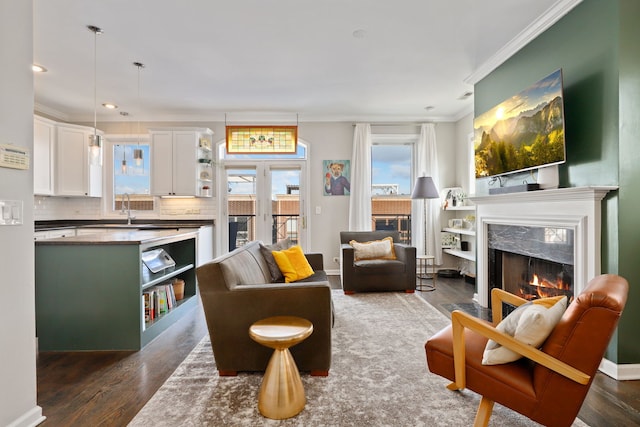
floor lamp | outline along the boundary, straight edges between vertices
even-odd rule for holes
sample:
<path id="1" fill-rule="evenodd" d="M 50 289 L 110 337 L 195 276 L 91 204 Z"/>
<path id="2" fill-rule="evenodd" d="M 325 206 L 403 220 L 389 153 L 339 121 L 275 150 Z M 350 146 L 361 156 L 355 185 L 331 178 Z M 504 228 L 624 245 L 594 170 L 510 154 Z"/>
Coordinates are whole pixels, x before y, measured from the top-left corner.
<path id="1" fill-rule="evenodd" d="M 423 203 L 424 239 L 423 243 L 424 249 L 424 273 L 426 277 L 427 249 L 427 199 L 434 199 L 440 197 L 437 189 L 431 177 L 423 176 L 417 178 L 414 187 L 411 197 L 413 199 L 423 199 Z M 428 288 L 428 290 L 435 290 L 435 281 L 433 286 Z M 433 261 L 435 265 L 435 257 Z"/>

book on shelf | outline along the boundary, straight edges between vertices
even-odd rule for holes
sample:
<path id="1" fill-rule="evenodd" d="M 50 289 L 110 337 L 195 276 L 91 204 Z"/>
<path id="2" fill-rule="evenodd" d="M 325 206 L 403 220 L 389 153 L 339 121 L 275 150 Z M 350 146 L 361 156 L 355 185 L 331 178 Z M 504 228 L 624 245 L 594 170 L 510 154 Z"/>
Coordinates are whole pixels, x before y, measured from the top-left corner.
<path id="1" fill-rule="evenodd" d="M 146 323 L 152 320 L 156 317 L 155 306 L 155 290 L 148 290 L 143 292 L 144 308 L 144 316 Z"/>
<path id="2" fill-rule="evenodd" d="M 157 287 L 155 291 L 157 295 L 157 313 L 158 315 L 166 313 L 168 310 L 167 302 L 166 297 L 166 290 L 162 286 L 158 287 Z"/>

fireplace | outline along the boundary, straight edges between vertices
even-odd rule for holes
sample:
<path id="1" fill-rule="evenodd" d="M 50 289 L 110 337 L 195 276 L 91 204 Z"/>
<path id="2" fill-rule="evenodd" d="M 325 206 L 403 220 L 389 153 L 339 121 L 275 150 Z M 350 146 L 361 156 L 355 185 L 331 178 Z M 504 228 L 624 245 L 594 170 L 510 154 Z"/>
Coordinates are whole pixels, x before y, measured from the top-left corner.
<path id="1" fill-rule="evenodd" d="M 600 253 L 601 201 L 607 193 L 618 187 L 575 187 L 516 193 L 470 197 L 476 206 L 477 288 L 474 298 L 483 307 L 489 307 L 491 287 L 499 286 L 515 294 L 522 294 L 530 298 L 536 298 L 551 292 L 573 296 L 579 294 L 589 280 L 600 273 Z M 542 289 L 541 282 L 551 289 Z M 537 273 L 537 285 L 532 275 Z"/>
<path id="2" fill-rule="evenodd" d="M 547 227 L 500 224 L 489 224 L 487 228 L 488 262 L 488 279 L 489 283 L 487 299 L 490 303 L 490 293 L 493 288 L 499 288 L 528 300 L 561 295 L 566 295 L 571 302 L 574 296 L 574 230 L 570 228 Z"/>

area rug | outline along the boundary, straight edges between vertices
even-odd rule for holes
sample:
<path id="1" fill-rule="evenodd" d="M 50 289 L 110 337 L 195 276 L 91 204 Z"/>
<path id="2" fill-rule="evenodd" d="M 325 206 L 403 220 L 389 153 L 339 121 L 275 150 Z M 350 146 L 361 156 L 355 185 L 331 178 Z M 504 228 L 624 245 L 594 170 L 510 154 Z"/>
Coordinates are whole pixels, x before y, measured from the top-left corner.
<path id="1" fill-rule="evenodd" d="M 424 349 L 426 340 L 450 321 L 416 294 L 394 293 L 369 293 L 346 296 L 340 291 L 334 291 L 335 318 L 332 366 L 328 377 L 302 376 L 307 399 L 306 407 L 300 414 L 287 420 L 277 421 L 262 417 L 257 408 L 257 397 L 262 377 L 261 373 L 242 373 L 235 377 L 218 377 L 208 336 L 199 344 L 131 422 L 130 426 L 414 426 L 471 426 L 480 397 L 471 391 L 453 392 L 446 389 L 448 381 L 428 372 Z M 495 404 L 490 426 L 535 426 L 539 425 L 506 408 Z M 586 426 L 579 419 L 573 426 Z"/>

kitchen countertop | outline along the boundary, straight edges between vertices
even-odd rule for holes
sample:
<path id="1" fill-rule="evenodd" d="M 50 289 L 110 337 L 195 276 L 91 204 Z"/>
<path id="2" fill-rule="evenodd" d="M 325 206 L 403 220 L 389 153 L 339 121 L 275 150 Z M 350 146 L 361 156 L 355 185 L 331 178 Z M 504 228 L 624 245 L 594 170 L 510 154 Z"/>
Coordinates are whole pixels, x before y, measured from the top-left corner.
<path id="1" fill-rule="evenodd" d="M 103 233 L 47 239 L 35 241 L 35 245 L 137 245 L 151 243 L 155 241 L 179 236 L 182 238 L 188 235 L 196 236 L 198 233 L 195 226 L 193 230 L 187 230 L 177 231 L 173 228 L 169 230 L 124 230 L 120 229 Z"/>
<path id="2" fill-rule="evenodd" d="M 65 229 L 72 228 L 109 228 L 109 226 L 123 226 L 127 224 L 126 219 L 102 219 L 100 220 L 62 220 L 36 221 L 34 227 L 36 231 L 44 231 Z M 131 228 L 138 226 L 143 226 L 148 229 L 150 225 L 155 229 L 166 228 L 198 228 L 204 226 L 215 226 L 215 219 L 204 219 L 192 220 L 188 219 L 174 220 L 142 219 L 137 219 L 132 221 Z"/>

